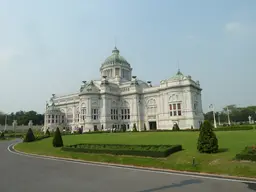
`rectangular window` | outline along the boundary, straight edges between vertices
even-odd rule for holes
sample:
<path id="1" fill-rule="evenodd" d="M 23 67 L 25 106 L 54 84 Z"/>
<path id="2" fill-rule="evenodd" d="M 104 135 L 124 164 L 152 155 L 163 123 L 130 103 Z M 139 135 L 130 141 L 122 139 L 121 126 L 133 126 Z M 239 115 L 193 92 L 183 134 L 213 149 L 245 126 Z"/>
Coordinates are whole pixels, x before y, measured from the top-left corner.
<path id="1" fill-rule="evenodd" d="M 111 119 L 114 120 L 118 120 L 118 109 L 111 109 Z"/>
<path id="2" fill-rule="evenodd" d="M 86 108 L 84 106 L 81 110 L 81 115 L 83 122 L 86 118 Z"/>
<path id="3" fill-rule="evenodd" d="M 175 103 L 173 104 L 169 104 L 169 108 L 170 110 L 169 113 L 170 111 L 170 116 L 181 116 L 182 115 L 181 108 L 181 103 Z"/>
<path id="4" fill-rule="evenodd" d="M 98 120 L 99 118 L 99 109 L 92 109 L 92 113 L 91 116 L 92 120 Z"/>
<path id="5" fill-rule="evenodd" d="M 125 109 L 121 109 L 121 119 L 130 119 L 130 109 L 129 109 L 123 108 Z"/>

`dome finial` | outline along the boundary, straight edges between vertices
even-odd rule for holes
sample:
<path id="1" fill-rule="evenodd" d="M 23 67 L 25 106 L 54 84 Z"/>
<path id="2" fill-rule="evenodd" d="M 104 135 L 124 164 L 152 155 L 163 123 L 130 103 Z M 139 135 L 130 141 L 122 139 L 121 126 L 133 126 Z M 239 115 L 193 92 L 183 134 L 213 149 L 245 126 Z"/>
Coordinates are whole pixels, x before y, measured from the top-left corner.
<path id="1" fill-rule="evenodd" d="M 178 59 L 177 63 L 178 67 L 177 75 L 181 75 L 182 74 L 180 70 L 179 61 Z"/>

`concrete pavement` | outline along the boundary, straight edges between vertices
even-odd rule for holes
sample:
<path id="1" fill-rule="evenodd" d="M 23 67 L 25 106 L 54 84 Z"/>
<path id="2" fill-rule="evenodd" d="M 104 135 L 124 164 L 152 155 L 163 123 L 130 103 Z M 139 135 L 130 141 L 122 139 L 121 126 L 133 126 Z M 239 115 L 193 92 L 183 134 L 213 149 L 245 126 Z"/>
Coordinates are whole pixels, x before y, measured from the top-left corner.
<path id="1" fill-rule="evenodd" d="M 0 192 L 71 192 L 128 192 L 202 192 L 224 192 L 228 191 L 237 192 L 251 192 L 256 191 L 256 182 L 237 181 L 233 180 L 227 181 L 227 180 L 188 176 L 184 175 L 166 174 L 159 172 L 150 172 L 134 169 L 125 169 L 106 166 L 101 166 L 79 163 L 74 163 L 67 161 L 62 161 L 29 157 L 12 153 L 6 148 L 15 141 L 0 141 Z"/>

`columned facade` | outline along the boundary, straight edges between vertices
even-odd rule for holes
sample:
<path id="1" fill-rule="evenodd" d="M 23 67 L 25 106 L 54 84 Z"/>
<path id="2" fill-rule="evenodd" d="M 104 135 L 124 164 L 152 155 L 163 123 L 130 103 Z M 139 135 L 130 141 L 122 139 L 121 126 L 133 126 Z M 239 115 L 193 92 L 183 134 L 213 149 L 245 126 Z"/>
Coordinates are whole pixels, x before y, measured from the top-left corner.
<path id="1" fill-rule="evenodd" d="M 203 122 L 203 116 L 201 94 L 202 89 L 200 87 L 199 81 L 192 80 L 191 76 L 185 76 L 179 70 L 175 75 L 168 79 L 161 81 L 159 86 L 152 86 L 151 81 L 143 81 L 132 75 L 132 69 L 130 64 L 120 55 L 119 50 L 115 47 L 111 54 L 102 64 L 100 68 L 101 80 L 97 80 L 83 81 L 81 86 L 78 92 L 70 95 L 58 96 L 53 95 L 47 105 L 45 116 L 45 124 L 44 129 L 50 128 L 54 129 L 57 127 L 64 128 L 68 128 L 75 131 L 81 128 L 84 132 L 93 131 L 126 129 L 128 131 L 132 131 L 134 123 L 139 131 L 143 130 L 168 129 L 172 129 L 174 124 L 178 124 L 181 129 L 199 128 L 200 122 Z"/>

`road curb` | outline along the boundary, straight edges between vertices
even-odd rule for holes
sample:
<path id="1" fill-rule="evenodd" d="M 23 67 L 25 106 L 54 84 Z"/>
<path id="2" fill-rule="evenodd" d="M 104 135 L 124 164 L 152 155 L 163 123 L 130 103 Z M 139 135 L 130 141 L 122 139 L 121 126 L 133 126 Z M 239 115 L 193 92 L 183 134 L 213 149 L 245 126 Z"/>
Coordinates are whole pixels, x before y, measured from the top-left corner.
<path id="1" fill-rule="evenodd" d="M 168 169 L 164 169 L 148 167 L 139 166 L 131 165 L 126 165 L 113 163 L 109 163 L 92 161 L 88 161 L 84 160 L 76 159 L 61 157 L 42 155 L 35 154 L 23 152 L 15 149 L 14 146 L 21 142 L 17 142 L 8 146 L 8 150 L 11 152 L 31 157 L 53 160 L 68 161 L 68 162 L 81 163 L 89 165 L 99 166 L 110 167 L 128 169 L 138 170 L 151 172 L 155 172 L 169 174 L 185 176 L 198 177 L 211 179 L 220 180 L 232 181 L 241 182 L 253 183 L 256 184 L 256 178 L 246 177 L 231 176 L 227 175 L 222 175 L 207 173 L 198 172 L 182 171 Z"/>

